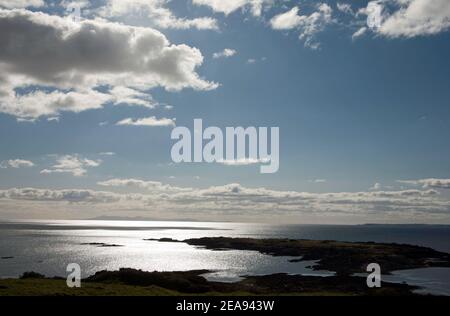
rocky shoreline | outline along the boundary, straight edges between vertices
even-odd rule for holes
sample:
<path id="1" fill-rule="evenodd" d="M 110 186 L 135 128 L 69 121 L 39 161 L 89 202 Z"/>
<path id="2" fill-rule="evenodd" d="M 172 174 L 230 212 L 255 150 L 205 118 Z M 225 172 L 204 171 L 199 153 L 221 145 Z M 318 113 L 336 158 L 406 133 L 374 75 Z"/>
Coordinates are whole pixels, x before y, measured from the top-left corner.
<path id="1" fill-rule="evenodd" d="M 450 254 L 437 251 L 430 248 L 405 244 L 365 242 L 351 242 L 308 240 L 276 239 L 231 238 L 225 237 L 204 237 L 206 238 L 190 239 L 180 241 L 167 238 L 157 239 L 146 239 L 147 241 L 170 242 L 180 242 L 195 246 L 217 251 L 236 250 L 250 250 L 274 256 L 283 256 L 298 257 L 298 259 L 291 259 L 292 262 L 307 260 L 319 261 L 312 269 L 317 270 L 335 271 L 338 276 L 349 276 L 353 274 L 366 272 L 367 265 L 371 263 L 377 263 L 381 266 L 383 274 L 388 274 L 393 271 L 400 270 L 433 267 L 450 267 Z"/>

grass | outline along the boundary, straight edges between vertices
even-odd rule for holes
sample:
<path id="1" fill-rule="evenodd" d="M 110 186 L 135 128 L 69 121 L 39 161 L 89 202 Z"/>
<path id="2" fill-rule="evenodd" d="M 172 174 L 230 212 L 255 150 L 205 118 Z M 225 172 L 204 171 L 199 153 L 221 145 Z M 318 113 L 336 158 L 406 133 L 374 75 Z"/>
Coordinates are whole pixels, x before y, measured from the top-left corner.
<path id="1" fill-rule="evenodd" d="M 84 282 L 81 288 L 68 288 L 65 280 L 43 279 L 7 279 L 5 280 L 0 280 L 0 296 L 166 296 L 181 295 L 178 292 L 155 286 L 147 286 L 147 287 L 116 284 L 90 283 Z"/>
<path id="2" fill-rule="evenodd" d="M 121 284 L 110 284 L 83 282 L 81 288 L 68 288 L 65 280 L 45 279 L 5 279 L 0 281 L 0 296 L 254 296 L 255 294 L 247 292 L 233 292 L 227 293 L 213 292 L 209 292 L 198 294 L 191 294 L 183 293 L 166 289 L 156 286 L 133 286 Z M 309 293 L 291 293 L 275 294 L 275 296 L 342 296 L 353 295 L 349 293 L 317 292 Z"/>

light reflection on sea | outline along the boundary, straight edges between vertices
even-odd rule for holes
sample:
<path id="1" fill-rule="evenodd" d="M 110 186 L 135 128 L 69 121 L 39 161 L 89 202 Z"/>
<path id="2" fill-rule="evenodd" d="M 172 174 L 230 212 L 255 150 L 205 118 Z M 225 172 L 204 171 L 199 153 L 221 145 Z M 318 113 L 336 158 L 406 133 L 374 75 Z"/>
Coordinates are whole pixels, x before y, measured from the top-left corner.
<path id="1" fill-rule="evenodd" d="M 0 225 L 0 256 L 11 256 L 15 258 L 0 260 L 0 277 L 16 277 L 27 271 L 34 271 L 49 276 L 65 276 L 67 263 L 79 263 L 82 268 L 83 277 L 91 275 L 100 270 L 116 270 L 124 267 L 140 269 L 147 271 L 166 271 L 213 270 L 217 272 L 210 275 L 211 279 L 222 281 L 235 281 L 242 275 L 258 275 L 283 272 L 297 274 L 332 275 L 332 272 L 314 271 L 307 267 L 313 264 L 312 262 L 296 263 L 289 262 L 290 257 L 275 257 L 252 251 L 241 251 L 237 250 L 221 251 L 207 250 L 181 243 L 147 241 L 143 239 L 156 239 L 167 237 L 180 240 L 208 236 L 242 236 L 242 231 L 234 229 L 241 224 L 218 223 L 144 222 L 92 221 L 52 221 L 48 225 L 38 222 Z M 91 243 L 102 243 L 119 247 L 100 247 Z M 218 277 L 222 271 L 227 271 L 227 276 L 222 278 Z"/>
<path id="2" fill-rule="evenodd" d="M 289 262 L 290 257 L 275 257 L 252 251 L 215 251 L 198 248 L 182 243 L 147 241 L 143 239 L 173 238 L 179 240 L 192 238 L 222 236 L 233 237 L 319 239 L 357 241 L 395 242 L 415 244 L 431 247 L 443 251 L 449 251 L 450 226 L 400 226 L 390 225 L 384 226 L 372 225 L 350 226 L 300 225 L 273 225 L 201 222 L 101 221 L 22 221 L 11 223 L 0 223 L 0 257 L 14 257 L 7 259 L 0 259 L 0 277 L 17 277 L 26 271 L 33 271 L 50 276 L 65 276 L 67 263 L 79 263 L 82 269 L 83 278 L 101 270 L 115 270 L 125 267 L 140 269 L 147 271 L 180 271 L 206 269 L 215 271 L 207 275 L 210 280 L 226 282 L 237 281 L 241 275 L 260 275 L 285 272 L 284 273 L 328 276 L 333 274 L 328 271 L 313 271 L 310 267 L 315 262 Z M 444 281 L 439 284 L 439 278 L 433 273 L 433 280 L 427 286 L 449 290 L 448 278 L 450 269 L 439 270 Z M 88 243 L 102 243 L 110 245 L 120 245 L 120 247 L 99 247 Z M 400 274 L 399 278 L 408 279 Z"/>

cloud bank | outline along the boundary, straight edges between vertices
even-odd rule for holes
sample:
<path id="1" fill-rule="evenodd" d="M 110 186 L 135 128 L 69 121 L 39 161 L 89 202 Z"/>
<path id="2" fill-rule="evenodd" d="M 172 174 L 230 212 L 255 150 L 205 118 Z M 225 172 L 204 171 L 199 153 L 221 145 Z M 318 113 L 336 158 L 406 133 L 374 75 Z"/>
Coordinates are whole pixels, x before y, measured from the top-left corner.
<path id="1" fill-rule="evenodd" d="M 409 180 L 399 180 L 398 182 L 400 183 L 412 185 L 420 185 L 424 188 L 446 189 L 450 189 L 450 179 L 445 179 L 427 178 L 429 179 Z"/>
<path id="2" fill-rule="evenodd" d="M 423 190 L 381 191 L 326 193 L 315 193 L 273 190 L 262 188 L 249 188 L 236 183 L 220 186 L 212 186 L 208 188 L 187 188 L 168 185 L 160 182 L 135 179 L 110 179 L 97 184 L 102 187 L 121 191 L 122 193 L 90 190 L 57 190 L 30 188 L 14 188 L 0 191 L 0 206 L 8 201 L 32 203 L 33 208 L 49 207 L 49 202 L 57 203 L 60 210 L 69 209 L 76 204 L 102 206 L 104 210 L 124 211 L 132 209 L 142 212 L 165 214 L 166 213 L 176 213 L 178 217 L 188 216 L 192 214 L 221 217 L 231 215 L 253 217 L 254 222 L 273 217 L 286 216 L 295 217 L 301 222 L 302 218 L 316 216 L 325 219 L 329 217 L 350 216 L 354 218 L 384 218 L 411 219 L 411 215 L 416 219 L 448 218 L 450 211 L 450 202 L 440 197 L 439 193 L 433 189 Z M 42 200 L 47 203 L 41 205 Z"/>

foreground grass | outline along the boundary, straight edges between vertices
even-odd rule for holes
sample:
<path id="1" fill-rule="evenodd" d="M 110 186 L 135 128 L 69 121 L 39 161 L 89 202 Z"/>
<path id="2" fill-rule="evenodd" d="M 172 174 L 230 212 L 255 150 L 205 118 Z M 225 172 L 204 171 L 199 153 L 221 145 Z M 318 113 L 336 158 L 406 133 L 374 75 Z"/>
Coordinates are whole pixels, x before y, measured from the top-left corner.
<path id="1" fill-rule="evenodd" d="M 5 279 L 0 281 L 0 296 L 194 296 L 251 296 L 255 294 L 244 292 L 236 292 L 226 293 L 210 292 L 199 294 L 191 294 L 183 293 L 166 289 L 156 286 L 133 286 L 121 284 L 114 284 L 92 283 L 84 282 L 81 288 L 68 288 L 65 280 L 45 279 Z M 343 296 L 352 295 L 349 293 L 315 292 L 309 293 L 285 293 L 280 295 L 295 295 L 318 296 Z"/>
<path id="2" fill-rule="evenodd" d="M 258 296 L 253 293 L 242 291 L 231 292 L 227 293 L 219 292 L 209 292 L 193 294 L 194 293 L 184 293 L 166 289 L 156 286 L 134 286 L 122 284 L 112 284 L 83 282 L 81 288 L 68 288 L 65 280 L 55 279 L 5 279 L 0 281 L 0 296 L 238 296 Z M 301 292 L 273 293 L 268 296 L 355 296 L 355 293 L 338 292 L 330 291 L 313 291 L 309 292 Z M 392 293 L 384 293 L 382 289 L 377 293 L 372 293 L 376 295 L 388 295 Z M 268 295 L 267 292 L 264 296 Z"/>
<path id="3" fill-rule="evenodd" d="M 65 280 L 41 279 L 7 279 L 5 280 L 0 280 L 0 296 L 165 296 L 180 295 L 180 293 L 155 286 L 149 286 L 145 287 L 117 284 L 83 283 L 81 288 L 68 288 Z"/>

